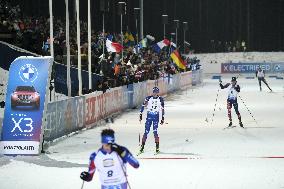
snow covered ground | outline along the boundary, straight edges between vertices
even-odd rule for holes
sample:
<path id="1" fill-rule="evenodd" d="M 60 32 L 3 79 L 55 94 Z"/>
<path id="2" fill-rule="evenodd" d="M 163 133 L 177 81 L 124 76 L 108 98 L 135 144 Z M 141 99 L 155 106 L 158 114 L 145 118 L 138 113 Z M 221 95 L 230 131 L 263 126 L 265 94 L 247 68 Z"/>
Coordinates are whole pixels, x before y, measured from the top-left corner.
<path id="1" fill-rule="evenodd" d="M 203 86 L 178 92 L 166 98 L 166 113 L 165 120 L 167 124 L 160 126 L 159 131 L 161 143 L 161 154 L 154 156 L 154 141 L 151 133 L 145 147 L 146 153 L 138 156 L 141 166 L 138 170 L 128 166 L 129 183 L 133 189 L 151 189 L 155 188 L 172 189 L 221 189 L 225 188 L 236 189 L 269 189 L 284 188 L 284 140 L 283 136 L 284 130 L 284 84 L 283 80 L 267 79 L 275 93 L 271 93 L 264 87 L 264 92 L 259 92 L 256 80 L 241 78 L 239 82 L 242 91 L 240 95 L 258 122 L 256 124 L 239 98 L 239 106 L 246 129 L 239 128 L 235 114 L 233 114 L 233 121 L 237 127 L 230 129 L 223 129 L 228 123 L 226 108 L 226 91 L 220 91 L 217 103 L 216 114 L 212 116 L 218 89 L 218 81 L 206 78 Z M 143 133 L 144 125 L 138 123 L 138 110 L 132 110 L 125 113 L 110 124 L 97 128 L 85 131 L 59 142 L 48 149 L 50 154 L 33 157 L 0 157 L 0 188 L 19 189 L 80 189 L 82 182 L 79 178 L 80 172 L 87 169 L 89 155 L 100 147 L 100 132 L 103 128 L 110 127 L 115 129 L 117 142 L 128 147 L 135 155 L 138 151 L 138 135 Z M 84 184 L 84 189 L 100 189 L 98 175 L 94 176 L 93 182 Z M 223 82 L 227 81 L 231 78 L 223 78 Z"/>

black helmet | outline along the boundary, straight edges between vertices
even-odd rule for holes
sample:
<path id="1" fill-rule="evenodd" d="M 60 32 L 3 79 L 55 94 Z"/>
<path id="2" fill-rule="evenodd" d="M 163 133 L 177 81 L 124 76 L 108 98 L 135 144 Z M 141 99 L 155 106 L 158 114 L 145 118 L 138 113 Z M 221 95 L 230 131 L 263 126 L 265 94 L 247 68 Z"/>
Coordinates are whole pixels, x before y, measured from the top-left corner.
<path id="1" fill-rule="evenodd" d="M 232 83 L 233 81 L 237 81 L 237 78 L 236 77 L 232 77 L 232 81 L 231 79 Z"/>

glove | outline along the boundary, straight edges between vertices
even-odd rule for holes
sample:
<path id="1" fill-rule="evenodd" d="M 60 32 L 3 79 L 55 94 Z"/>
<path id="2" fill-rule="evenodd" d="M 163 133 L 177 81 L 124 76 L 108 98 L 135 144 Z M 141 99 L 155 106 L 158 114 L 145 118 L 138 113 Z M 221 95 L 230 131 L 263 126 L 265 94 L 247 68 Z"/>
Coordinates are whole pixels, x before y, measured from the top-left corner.
<path id="1" fill-rule="evenodd" d="M 140 123 L 142 120 L 142 113 L 140 113 L 139 118 Z"/>
<path id="2" fill-rule="evenodd" d="M 238 84 L 235 88 L 236 91 L 239 92 L 240 92 L 240 86 Z"/>
<path id="3" fill-rule="evenodd" d="M 81 173 L 80 176 L 81 179 L 88 182 L 91 181 L 91 175 L 87 172 L 85 171 Z"/>
<path id="4" fill-rule="evenodd" d="M 222 82 L 221 78 L 220 80 L 219 78 L 219 84 L 221 88 L 223 87 Z"/>
<path id="5" fill-rule="evenodd" d="M 163 116 L 160 123 L 162 126 L 164 123 L 164 116 Z"/>
<path id="6" fill-rule="evenodd" d="M 122 147 L 117 144 L 115 144 L 115 143 L 111 145 L 112 152 L 113 151 L 117 152 L 117 153 L 120 157 L 124 158 L 127 152 L 126 152 L 125 148 Z"/>

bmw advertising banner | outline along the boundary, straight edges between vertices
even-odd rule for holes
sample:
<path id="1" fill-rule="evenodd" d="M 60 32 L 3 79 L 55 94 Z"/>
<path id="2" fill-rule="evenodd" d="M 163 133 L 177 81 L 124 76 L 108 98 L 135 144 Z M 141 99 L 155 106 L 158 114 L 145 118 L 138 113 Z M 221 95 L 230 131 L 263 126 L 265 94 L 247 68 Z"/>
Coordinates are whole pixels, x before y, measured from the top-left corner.
<path id="1" fill-rule="evenodd" d="M 43 117 L 47 101 L 48 85 L 53 58 L 51 57 L 20 57 L 15 59 L 11 65 L 9 71 L 9 78 L 7 87 L 6 100 L 2 131 L 2 137 L 0 153 L 9 155 L 10 154 L 17 155 L 26 154 L 35 155 L 39 154 L 42 138 L 42 129 Z"/>

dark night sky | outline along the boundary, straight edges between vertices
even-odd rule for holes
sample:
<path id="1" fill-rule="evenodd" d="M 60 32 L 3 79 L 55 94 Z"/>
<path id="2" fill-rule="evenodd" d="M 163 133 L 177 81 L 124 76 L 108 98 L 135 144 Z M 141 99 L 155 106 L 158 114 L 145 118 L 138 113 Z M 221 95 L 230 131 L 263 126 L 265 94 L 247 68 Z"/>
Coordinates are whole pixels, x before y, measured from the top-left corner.
<path id="1" fill-rule="evenodd" d="M 159 40 L 163 38 L 163 28 L 161 14 L 169 14 L 169 23 L 167 26 L 167 33 L 174 32 L 172 20 L 177 19 L 189 22 L 189 31 L 186 36 L 186 40 L 191 42 L 195 50 L 204 52 L 210 50 L 210 40 L 221 41 L 223 42 L 228 41 L 245 40 L 248 44 L 250 50 L 267 51 L 275 51 L 284 50 L 284 0 L 144 0 L 144 34 L 150 34 L 154 36 Z M 27 13 L 35 15 L 43 15 L 48 16 L 48 0 L 10 0 L 15 3 L 21 1 L 21 6 Z M 118 0 L 110 0 L 111 3 L 110 12 L 106 17 L 107 31 L 120 31 L 120 20 L 116 12 L 116 8 Z M 130 30 L 135 31 L 135 24 L 133 12 L 133 8 L 139 6 L 139 0 L 124 0 L 127 4 L 127 16 L 124 17 L 124 30 L 128 26 Z M 92 9 L 93 29 L 98 30 L 102 30 L 102 17 L 99 10 L 100 0 L 92 0 Z M 65 16 L 65 5 L 64 0 L 53 0 L 55 17 Z M 80 0 L 81 19 L 86 19 L 87 15 L 87 0 Z M 183 40 L 183 36 L 182 26 L 179 30 L 179 41 Z M 75 0 L 70 0 L 70 13 L 73 9 L 72 2 Z"/>

